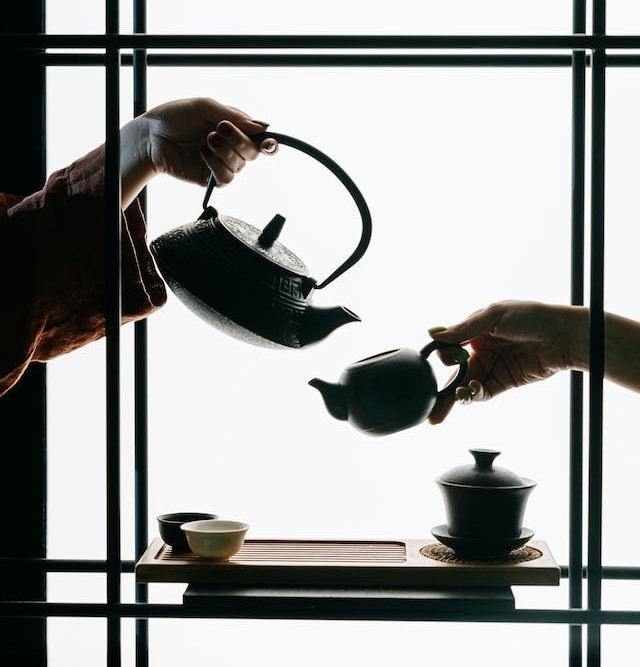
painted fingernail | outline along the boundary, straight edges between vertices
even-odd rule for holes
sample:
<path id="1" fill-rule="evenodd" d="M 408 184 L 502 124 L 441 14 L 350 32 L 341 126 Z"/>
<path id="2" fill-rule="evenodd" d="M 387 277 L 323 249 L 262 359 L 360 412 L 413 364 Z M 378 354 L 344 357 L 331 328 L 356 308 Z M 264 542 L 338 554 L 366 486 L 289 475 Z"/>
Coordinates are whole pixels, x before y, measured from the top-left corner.
<path id="1" fill-rule="evenodd" d="M 447 327 L 443 326 L 435 326 L 428 329 L 428 331 L 429 335 L 433 336 L 433 334 L 439 333 L 443 332 L 447 330 Z"/>
<path id="2" fill-rule="evenodd" d="M 469 386 L 468 384 L 468 389 L 471 396 L 473 396 L 477 394 L 478 393 L 478 389 L 474 386 L 470 384 Z"/>
<path id="3" fill-rule="evenodd" d="M 225 122 L 221 122 L 218 126 L 217 128 L 220 133 L 224 135 L 229 135 L 232 133 L 232 129 L 230 125 Z"/>
<path id="4" fill-rule="evenodd" d="M 456 363 L 460 364 L 468 360 L 469 356 L 469 354 L 465 349 L 461 349 L 456 352 L 456 353 L 454 358 Z"/>

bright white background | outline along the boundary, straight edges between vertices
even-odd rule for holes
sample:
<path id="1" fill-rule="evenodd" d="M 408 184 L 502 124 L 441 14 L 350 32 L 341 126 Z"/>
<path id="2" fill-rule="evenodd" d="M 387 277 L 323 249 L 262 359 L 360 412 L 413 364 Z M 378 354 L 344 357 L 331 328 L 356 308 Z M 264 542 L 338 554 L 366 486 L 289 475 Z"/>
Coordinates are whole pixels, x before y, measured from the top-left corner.
<path id="1" fill-rule="evenodd" d="M 313 299 L 319 305 L 345 304 L 364 320 L 340 329 L 319 346 L 303 351 L 268 351 L 228 339 L 193 316 L 175 297 L 149 320 L 150 354 L 150 536 L 156 535 L 155 515 L 168 511 L 209 511 L 251 523 L 250 537 L 428 538 L 430 528 L 444 521 L 444 508 L 433 479 L 452 466 L 469 462 L 469 447 L 492 447 L 503 451 L 498 463 L 537 481 L 524 522 L 548 543 L 559 564 L 568 561 L 568 374 L 505 395 L 487 404 L 456 408 L 443 426 L 422 426 L 380 439 L 370 438 L 331 418 L 308 380 L 315 376 L 334 381 L 347 363 L 392 347 L 422 347 L 430 326 L 452 324 L 474 310 L 506 297 L 568 303 L 570 243 L 571 82 L 569 69 L 156 69 L 149 70 L 149 106 L 180 97 L 209 95 L 271 122 L 273 130 L 299 137 L 331 155 L 359 185 L 372 211 L 375 236 L 363 260 Z M 167 620 L 150 622 L 152 665 L 199 662 L 218 665 L 385 664 L 443 659 L 454 665 L 471 659 L 480 664 L 511 665 L 516 649 L 520 665 L 566 664 L 567 629 L 560 626 L 323 622 Z M 194 0 L 180 3 L 148 2 L 149 32 L 503 34 L 569 33 L 570 1 L 472 3 L 400 2 L 393 5 L 326 3 L 316 16 L 305 3 L 254 3 L 218 8 Z M 49 557 L 103 558 L 105 554 L 104 343 L 98 343 L 49 363 Z M 281 240 L 306 261 L 314 278 L 324 278 L 355 247 L 360 229 L 356 207 L 334 177 L 311 159 L 283 146 L 276 157 L 258 159 L 212 201 L 220 210 L 262 227 L 277 211 L 288 219 Z M 640 74 L 627 69 L 607 72 L 607 226 L 606 309 L 640 319 L 634 285 L 638 231 L 637 170 Z M 637 505 L 637 396 L 606 384 L 604 564 L 634 565 L 639 542 L 630 525 L 629 507 Z M 104 76 L 98 68 L 52 68 L 48 78 L 48 167 L 51 172 L 104 141 Z M 50 666 L 104 664 L 104 620 L 50 619 Z M 197 216 L 203 191 L 161 176 L 148 187 L 150 239 Z M 123 556 L 133 558 L 132 326 L 123 328 Z M 81 14 L 70 0 L 48 2 L 48 32 L 102 32 L 102 7 Z M 104 600 L 104 578 L 94 575 L 49 575 L 49 595 L 52 600 Z M 639 632 L 633 627 L 604 628 L 604 665 L 617 665 Z M 568 603 L 565 585 L 557 589 L 515 589 L 518 606 L 563 607 Z M 609 0 L 609 31 L 638 33 L 640 14 L 633 3 Z M 604 606 L 637 609 L 637 585 L 605 584 Z M 153 585 L 153 601 L 180 601 L 184 586 Z M 131 118 L 131 73 L 122 70 L 122 122 Z M 132 665 L 133 623 L 125 620 L 125 661 Z M 130 31 L 129 9 L 123 5 L 122 32 Z M 123 598 L 133 600 L 133 578 L 128 576 Z"/>

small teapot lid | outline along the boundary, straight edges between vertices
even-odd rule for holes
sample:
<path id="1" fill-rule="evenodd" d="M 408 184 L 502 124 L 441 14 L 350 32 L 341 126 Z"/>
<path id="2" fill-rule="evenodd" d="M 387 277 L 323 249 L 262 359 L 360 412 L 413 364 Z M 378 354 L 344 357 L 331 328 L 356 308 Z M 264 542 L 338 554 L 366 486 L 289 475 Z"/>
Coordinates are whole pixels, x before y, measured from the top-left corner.
<path id="1" fill-rule="evenodd" d="M 277 240 L 285 221 L 283 216 L 276 214 L 263 230 L 258 229 L 246 222 L 227 215 L 217 215 L 218 219 L 224 229 L 236 239 L 253 251 L 263 256 L 278 266 L 287 270 L 305 276 L 309 275 L 305 263 L 285 246 Z"/>
<path id="2" fill-rule="evenodd" d="M 534 483 L 504 468 L 493 466 L 493 461 L 501 452 L 490 449 L 470 449 L 469 451 L 475 459 L 475 464 L 456 466 L 439 477 L 437 481 L 441 483 L 480 487 L 527 487 Z"/>

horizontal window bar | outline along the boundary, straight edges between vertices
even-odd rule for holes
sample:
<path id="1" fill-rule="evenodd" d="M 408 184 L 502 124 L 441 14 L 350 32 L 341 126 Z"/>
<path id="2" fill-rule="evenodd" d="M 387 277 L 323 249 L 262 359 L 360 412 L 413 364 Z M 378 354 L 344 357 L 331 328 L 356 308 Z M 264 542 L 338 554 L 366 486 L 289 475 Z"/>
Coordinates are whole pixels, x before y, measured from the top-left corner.
<path id="1" fill-rule="evenodd" d="M 473 610 L 449 611 L 420 608 L 420 600 L 416 600 L 414 604 L 406 600 L 368 599 L 361 605 L 352 606 L 350 602 L 315 597 L 309 599 L 309 604 L 291 602 L 281 598 L 264 601 L 248 600 L 245 605 L 241 599 L 238 605 L 234 599 L 229 606 L 223 602 L 209 606 L 173 604 L 143 603 L 117 604 L 83 603 L 0 602 L 0 617 L 27 618 L 54 617 L 105 617 L 138 618 L 272 618 L 277 619 L 435 621 L 460 622 L 500 622 L 519 623 L 588 625 L 640 625 L 640 611 L 626 611 L 535 609 L 519 609 L 508 611 Z"/>
<path id="2" fill-rule="evenodd" d="M 79 573 L 93 572 L 98 573 L 106 573 L 107 569 L 107 560 L 75 559 L 38 559 L 0 558 L 0 572 L 13 572 L 22 574 L 26 573 L 41 572 L 56 572 Z M 120 570 L 124 573 L 133 573 L 135 569 L 135 561 L 131 560 L 124 560 L 120 562 Z"/>
<path id="3" fill-rule="evenodd" d="M 442 67 L 494 66 L 503 67 L 569 67 L 571 63 L 571 55 L 548 55 L 538 54 L 516 55 L 484 54 L 398 55 L 313 54 L 315 55 L 297 54 L 224 55 L 220 54 L 147 54 L 147 66 L 180 66 L 187 67 L 210 66 L 237 67 L 423 67 L 427 66 Z M 81 65 L 104 66 L 106 57 L 102 54 L 65 54 L 47 53 L 39 56 L 38 60 L 48 66 L 76 66 Z M 128 66 L 133 64 L 133 55 L 123 53 L 122 64 Z M 640 66 L 640 54 L 635 63 Z"/>
<path id="4" fill-rule="evenodd" d="M 89 572 L 106 573 L 106 560 L 58 559 L 0 558 L 0 572 L 5 571 L 25 573 L 38 572 L 65 572 L 72 573 Z M 610 580 L 640 580 L 640 566 L 603 566 L 602 578 Z M 124 573 L 133 573 L 135 569 L 135 560 L 122 560 L 120 570 Z M 560 578 L 568 578 L 568 565 L 560 565 Z M 583 578 L 587 576 L 587 569 L 585 566 L 582 571 Z"/>
<path id="5" fill-rule="evenodd" d="M 102 48 L 169 49 L 183 48 L 282 49 L 296 48 L 333 49 L 519 49 L 640 49 L 640 36 L 566 35 L 470 35 L 466 36 L 456 35 L 395 36 L 381 35 L 209 35 L 126 34 L 114 35 L 97 34 L 75 35 L 51 34 L 0 34 L 0 50 L 64 48 Z"/>
<path id="6" fill-rule="evenodd" d="M 301 55 L 279 54 L 246 55 L 197 54 L 147 54 L 147 65 L 163 67 L 179 66 L 186 67 L 212 66 L 235 67 L 570 67 L 572 63 L 572 55 L 550 55 L 536 54 L 516 55 L 480 54 L 386 55 Z M 101 54 L 46 53 L 38 56 L 38 61 L 47 66 L 105 66 L 105 56 Z M 609 67 L 640 67 L 640 55 L 614 55 L 607 56 L 605 65 Z M 122 54 L 122 64 L 130 67 L 133 63 L 133 56 L 129 54 Z M 590 65 L 590 58 L 586 57 L 586 67 Z"/>

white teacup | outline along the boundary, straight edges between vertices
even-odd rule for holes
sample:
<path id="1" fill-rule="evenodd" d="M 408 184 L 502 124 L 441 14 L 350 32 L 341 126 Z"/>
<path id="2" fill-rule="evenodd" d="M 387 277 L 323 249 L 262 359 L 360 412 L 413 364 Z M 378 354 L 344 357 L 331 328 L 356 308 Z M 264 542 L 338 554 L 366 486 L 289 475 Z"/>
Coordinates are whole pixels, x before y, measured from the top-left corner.
<path id="1" fill-rule="evenodd" d="M 193 553 L 206 558 L 218 560 L 226 560 L 238 552 L 244 542 L 249 525 L 244 522 L 214 519 L 188 522 L 181 526 L 181 530 L 185 533 L 188 544 Z"/>

